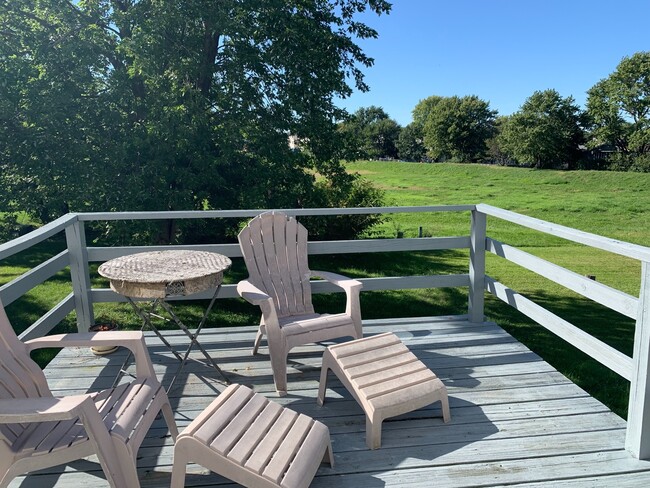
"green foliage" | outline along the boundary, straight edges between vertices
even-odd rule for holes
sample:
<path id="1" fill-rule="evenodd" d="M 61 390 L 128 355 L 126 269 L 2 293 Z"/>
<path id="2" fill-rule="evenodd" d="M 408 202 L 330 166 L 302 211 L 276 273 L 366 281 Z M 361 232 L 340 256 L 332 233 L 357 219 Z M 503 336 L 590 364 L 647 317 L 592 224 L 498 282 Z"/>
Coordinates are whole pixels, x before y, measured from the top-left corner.
<path id="1" fill-rule="evenodd" d="M 339 132 L 345 141 L 345 160 L 392 158 L 396 158 L 398 154 L 396 145 L 401 129 L 395 120 L 391 119 L 387 113 L 381 107 L 371 106 L 366 108 L 360 108 L 346 120 L 339 124 Z"/>
<path id="2" fill-rule="evenodd" d="M 0 210 L 23 209 L 45 222 L 68 211 L 167 210 L 311 206 L 320 198 L 313 173 L 350 185 L 338 160 L 334 123 L 345 114 L 333 104 L 336 97 L 346 97 L 353 91 L 348 81 L 361 90 L 366 89 L 361 68 L 373 64 L 354 41 L 377 36 L 377 32 L 357 20 L 357 15 L 369 10 L 379 14 L 390 11 L 390 4 L 382 0 L 338 0 L 330 2 L 306 2 L 299 0 L 208 1 L 110 0 L 61 1 L 57 0 L 14 0 L 0 3 L 0 178 L 3 188 Z M 137 230 L 142 241 L 182 241 L 189 232 L 182 224 L 166 222 Z M 128 236 L 134 229 L 115 223 L 100 230 L 106 235 Z M 287 135 L 297 135 L 307 148 L 302 153 L 289 150 Z"/>
<path id="3" fill-rule="evenodd" d="M 496 111 L 490 110 L 489 103 L 482 100 L 475 96 L 455 97 L 440 97 L 434 96 L 421 101 L 416 106 L 413 112 L 414 124 L 422 128 L 424 144 L 427 150 L 428 156 L 435 160 L 441 161 L 450 160 L 460 162 L 476 162 L 481 160 L 485 155 L 487 147 L 486 142 L 493 134 L 495 129 L 494 122 Z"/>
<path id="4" fill-rule="evenodd" d="M 526 100 L 519 111 L 507 118 L 503 123 L 499 139 L 499 146 L 504 153 L 522 164 L 528 164 L 540 168 L 557 168 L 566 164 L 573 165 L 579 158 L 579 146 L 584 140 L 584 116 L 572 97 L 563 98 L 556 90 L 537 91 Z"/>
<path id="5" fill-rule="evenodd" d="M 609 169 L 616 171 L 626 171 L 650 173 L 650 153 L 639 155 L 620 153 L 613 155 L 608 162 L 609 166 Z"/>
<path id="6" fill-rule="evenodd" d="M 426 154 L 426 150 L 424 146 L 422 128 L 414 123 L 412 123 L 401 129 L 397 144 L 398 155 L 401 160 L 416 162 L 424 161 Z"/>
<path id="7" fill-rule="evenodd" d="M 317 185 L 320 199 L 321 207 L 334 207 L 340 205 L 344 207 L 378 207 L 383 205 L 384 192 L 376 188 L 367 180 L 352 174 L 347 174 L 343 177 L 349 180 L 343 184 L 338 181 L 322 180 Z M 301 217 L 301 222 L 308 228 L 310 239 L 315 240 L 338 240 L 353 239 L 363 234 L 372 233 L 371 228 L 384 220 L 381 214 L 370 214 L 366 215 L 345 215 L 317 217 Z"/>
<path id="8" fill-rule="evenodd" d="M 592 138 L 589 144 L 594 147 L 604 144 L 611 144 L 618 148 L 620 152 L 640 155 L 650 153 L 650 52 L 639 52 L 630 57 L 625 57 L 610 76 L 600 81 L 588 91 L 587 108 L 592 125 Z"/>

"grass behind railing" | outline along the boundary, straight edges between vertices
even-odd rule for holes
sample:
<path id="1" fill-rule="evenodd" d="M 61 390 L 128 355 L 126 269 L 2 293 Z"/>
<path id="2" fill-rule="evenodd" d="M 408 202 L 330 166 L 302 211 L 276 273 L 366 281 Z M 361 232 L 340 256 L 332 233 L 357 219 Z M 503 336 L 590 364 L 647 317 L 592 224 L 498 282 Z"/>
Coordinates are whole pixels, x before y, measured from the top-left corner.
<path id="1" fill-rule="evenodd" d="M 350 164 L 348 169 L 360 172 L 386 190 L 389 205 L 425 205 L 485 203 L 582 230 L 648 246 L 650 240 L 650 174 L 541 171 L 493 166 L 372 162 Z M 487 296 L 486 317 L 496 322 L 576 383 L 622 416 L 626 417 L 629 383 L 497 299 Z M 488 254 L 486 273 L 628 355 L 632 352 L 634 322 L 498 257 Z M 571 243 L 489 217 L 488 235 L 584 275 L 595 275 L 597 280 L 635 296 L 639 293 L 640 266 L 636 261 Z M 325 269 L 356 277 L 395 276 L 468 273 L 468 251 L 437 251 L 433 252 L 404 252 L 330 256 L 313 256 L 310 260 L 311 269 Z M 363 318 L 368 318 L 450 315 L 467 313 L 467 291 L 462 289 L 440 289 L 373 292 L 363 292 L 361 298 Z M 429 214 L 396 214 L 387 219 L 376 231 L 379 236 L 395 237 L 398 232 L 406 238 L 418 236 L 420 226 L 424 236 L 469 235 L 469 212 Z M 70 292 L 69 274 L 62 272 L 7 308 L 15 328 L 20 332 Z M 65 248 L 64 241 L 52 240 L 0 263 L 0 285 Z M 254 325 L 260 319 L 258 310 L 239 299 L 225 299 L 217 303 L 208 326 Z M 138 329 L 141 323 L 127 304 L 96 304 L 95 313 L 98 320 L 114 320 L 127 329 Z M 315 305 L 319 310 L 336 311 L 344 306 L 343 294 L 327 294 L 314 296 Z M 187 302 L 175 309 L 189 325 L 197 323 L 205 305 L 201 302 Z M 226 276 L 226 282 L 234 283 L 246 274 L 241 260 L 234 260 L 233 268 Z M 91 274 L 93 286 L 106 287 L 107 283 L 97 276 L 95 263 Z M 70 317 L 56 331 L 74 330 L 74 318 Z M 45 365 L 51 352 L 36 357 Z"/>
<path id="2" fill-rule="evenodd" d="M 650 247 L 650 174 L 584 171 L 553 171 L 478 165 L 375 162 L 348 163 L 348 171 L 359 173 L 386 191 L 388 205 L 426 205 L 484 203 L 581 230 Z M 487 297 L 485 314 L 584 389 L 625 418 L 630 383 L 494 297 Z M 489 253 L 485 269 L 488 274 L 558 315 L 628 355 L 632 354 L 635 321 L 611 311 L 560 286 Z M 594 276 L 598 281 L 635 296 L 640 292 L 640 262 L 570 242 L 490 217 L 486 231 L 489 236 L 583 275 Z M 411 237 L 419 235 L 438 236 L 465 234 L 469 231 L 469 215 L 465 214 L 394 214 L 382 224 L 381 232 L 385 235 Z"/>

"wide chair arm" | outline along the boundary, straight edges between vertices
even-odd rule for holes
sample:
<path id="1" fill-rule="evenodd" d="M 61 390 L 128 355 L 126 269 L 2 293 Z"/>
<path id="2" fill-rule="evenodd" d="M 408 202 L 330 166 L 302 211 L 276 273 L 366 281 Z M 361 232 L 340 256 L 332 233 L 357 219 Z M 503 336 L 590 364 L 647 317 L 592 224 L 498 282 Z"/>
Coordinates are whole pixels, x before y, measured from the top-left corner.
<path id="1" fill-rule="evenodd" d="M 113 331 L 108 333 L 104 332 L 74 333 L 51 335 L 37 338 L 24 342 L 28 352 L 38 349 L 48 347 L 53 348 L 76 347 L 92 347 L 112 345 L 116 345 L 124 347 L 130 350 L 135 358 L 136 368 L 136 376 L 139 378 L 156 377 L 147 348 L 145 340 L 142 331 Z"/>
<path id="2" fill-rule="evenodd" d="M 240 296 L 250 303 L 260 307 L 262 313 L 264 326 L 272 328 L 268 332 L 274 335 L 279 327 L 279 321 L 276 306 L 273 298 L 248 280 L 241 280 L 237 286 L 237 290 Z"/>
<path id="3" fill-rule="evenodd" d="M 265 302 L 273 302 L 271 297 L 248 280 L 243 280 L 238 283 L 237 287 L 237 291 L 240 296 L 250 303 L 257 306 L 261 306 Z"/>
<path id="4" fill-rule="evenodd" d="M 84 408 L 94 407 L 94 403 L 89 395 L 77 395 L 60 398 L 48 397 L 0 399 L 0 423 L 24 423 L 67 420 L 79 417 Z"/>
<path id="5" fill-rule="evenodd" d="M 361 338 L 363 335 L 360 302 L 360 292 L 363 286 L 362 282 L 338 274 L 324 271 L 311 270 L 311 277 L 319 277 L 343 289 L 346 294 L 346 314 L 350 316 L 354 324 L 356 332 L 356 338 Z"/>

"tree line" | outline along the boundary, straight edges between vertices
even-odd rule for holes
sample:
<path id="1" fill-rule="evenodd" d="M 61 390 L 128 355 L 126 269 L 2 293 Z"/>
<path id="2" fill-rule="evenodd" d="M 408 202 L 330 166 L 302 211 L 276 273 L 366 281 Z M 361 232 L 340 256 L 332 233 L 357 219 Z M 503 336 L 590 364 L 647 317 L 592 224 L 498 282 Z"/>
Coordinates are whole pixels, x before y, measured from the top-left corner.
<path id="1" fill-rule="evenodd" d="M 420 101 L 412 111 L 412 122 L 403 128 L 381 108 L 374 106 L 360 109 L 338 125 L 338 131 L 345 144 L 345 158 L 350 159 L 400 159 L 410 161 L 486 162 L 500 164 L 530 166 L 538 168 L 600 169 L 650 171 L 650 52 L 639 52 L 629 57 L 625 57 L 608 77 L 595 84 L 587 93 L 586 109 L 582 110 L 571 96 L 563 97 L 554 89 L 534 92 L 514 114 L 500 117 L 497 111 L 490 108 L 489 103 L 476 96 L 452 97 L 431 96 Z"/>

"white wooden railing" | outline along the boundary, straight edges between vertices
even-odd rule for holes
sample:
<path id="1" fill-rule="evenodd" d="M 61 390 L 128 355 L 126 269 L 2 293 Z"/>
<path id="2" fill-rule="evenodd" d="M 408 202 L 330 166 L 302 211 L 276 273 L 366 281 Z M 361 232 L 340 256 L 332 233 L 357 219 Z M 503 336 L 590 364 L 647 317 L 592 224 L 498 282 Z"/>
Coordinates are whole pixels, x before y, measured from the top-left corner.
<path id="1" fill-rule="evenodd" d="M 483 204 L 473 205 L 331 209 L 284 209 L 285 213 L 298 216 L 324 215 L 452 212 L 470 212 L 469 235 L 452 237 L 353 240 L 314 242 L 309 243 L 309 255 L 326 254 L 469 249 L 468 274 L 361 278 L 365 291 L 421 288 L 468 287 L 468 321 L 475 323 L 484 322 L 484 298 L 486 290 L 631 382 L 626 445 L 635 458 L 650 459 L 650 248 L 614 240 L 536 219 Z M 0 261 L 61 232 L 66 232 L 67 249 L 0 288 L 0 299 L 6 306 L 68 266 L 70 270 L 73 291 L 19 336 L 24 340 L 45 335 L 72 311 L 76 311 L 78 329 L 83 332 L 94 322 L 93 303 L 125 301 L 124 297 L 110 290 L 91 288 L 89 264 L 144 250 L 177 248 L 210 250 L 235 258 L 242 257 L 237 244 L 218 244 L 185 246 L 125 247 L 87 247 L 83 223 L 89 221 L 229 218 L 245 220 L 265 210 L 217 211 L 90 213 L 69 214 L 26 235 L 0 246 Z M 542 276 L 636 321 L 634 351 L 632 359 L 542 307 L 486 274 L 485 260 L 486 252 L 490 252 Z M 487 234 L 487 216 L 503 220 L 554 236 L 639 260 L 642 264 L 641 289 L 639 297 L 629 295 L 491 238 Z M 313 289 L 315 293 L 337 291 L 325 282 L 315 282 Z M 236 297 L 235 285 L 225 285 L 220 298 Z M 195 300 L 209 298 L 207 292 L 190 297 Z"/>

